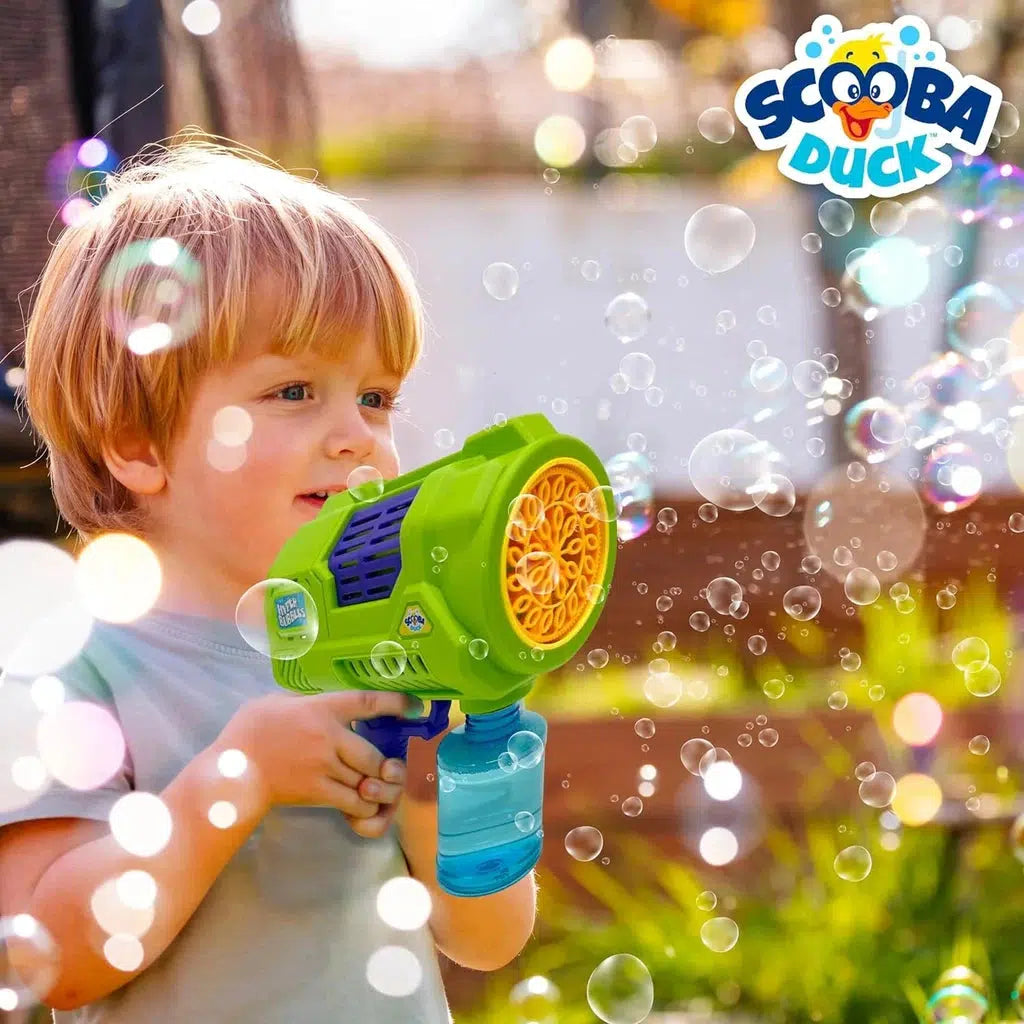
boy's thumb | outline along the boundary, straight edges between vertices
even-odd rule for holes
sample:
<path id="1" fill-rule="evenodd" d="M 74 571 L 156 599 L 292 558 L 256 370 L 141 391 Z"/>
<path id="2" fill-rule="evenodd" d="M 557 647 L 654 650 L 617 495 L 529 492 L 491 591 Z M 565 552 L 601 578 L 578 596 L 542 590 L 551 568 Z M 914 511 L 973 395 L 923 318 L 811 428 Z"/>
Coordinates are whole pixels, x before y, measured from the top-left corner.
<path id="1" fill-rule="evenodd" d="M 388 716 L 416 718 L 422 711 L 424 706 L 422 701 L 414 695 L 390 691 L 351 690 L 343 691 L 328 695 L 332 705 L 336 706 L 347 722 Z"/>

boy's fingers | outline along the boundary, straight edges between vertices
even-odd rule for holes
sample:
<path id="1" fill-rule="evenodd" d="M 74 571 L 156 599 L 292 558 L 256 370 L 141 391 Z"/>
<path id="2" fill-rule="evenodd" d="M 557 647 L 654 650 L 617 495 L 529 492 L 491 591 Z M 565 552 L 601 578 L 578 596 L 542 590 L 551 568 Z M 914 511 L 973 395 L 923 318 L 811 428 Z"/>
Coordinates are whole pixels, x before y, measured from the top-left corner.
<path id="1" fill-rule="evenodd" d="M 358 787 L 359 794 L 364 800 L 375 801 L 382 804 L 393 804 L 399 799 L 403 791 L 403 786 L 396 784 L 389 784 L 376 779 L 369 778 L 362 781 Z"/>
<path id="2" fill-rule="evenodd" d="M 363 819 L 369 819 L 380 813 L 380 805 L 375 801 L 370 801 L 363 799 L 356 790 L 331 779 L 325 779 L 323 783 L 328 804 L 335 807 L 348 817 Z"/>
<path id="3" fill-rule="evenodd" d="M 351 827 L 357 834 L 365 838 L 379 838 L 386 833 L 393 817 L 393 811 L 390 810 L 386 813 L 379 814 L 368 818 L 356 818 L 347 816 Z"/>
<path id="4" fill-rule="evenodd" d="M 351 690 L 319 695 L 335 708 L 346 723 L 386 716 L 402 717 L 406 712 L 423 706 L 421 702 L 407 694 L 391 691 L 365 691 Z"/>

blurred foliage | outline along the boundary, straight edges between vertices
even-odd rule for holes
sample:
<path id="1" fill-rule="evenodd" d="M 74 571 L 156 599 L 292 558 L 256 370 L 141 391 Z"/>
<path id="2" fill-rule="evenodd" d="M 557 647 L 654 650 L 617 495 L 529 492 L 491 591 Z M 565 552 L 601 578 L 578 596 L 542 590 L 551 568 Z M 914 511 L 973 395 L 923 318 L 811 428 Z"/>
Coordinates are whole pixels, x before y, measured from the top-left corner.
<path id="1" fill-rule="evenodd" d="M 579 898 L 547 870 L 538 872 L 540 898 L 538 934 L 514 965 L 491 977 L 482 999 L 471 1012 L 458 1015 L 459 1024 L 525 1024 L 526 1020 L 509 998 L 519 980 L 541 974 L 562 992 L 556 1015 L 537 1024 L 591 1024 L 595 1018 L 585 999 L 589 975 L 607 957 L 626 952 L 645 962 L 654 980 L 655 1010 L 693 1010 L 791 1024 L 909 1024 L 928 1021 L 927 996 L 941 972 L 964 963 L 989 981 L 987 1024 L 1012 1016 L 1008 995 L 1024 964 L 1024 918 L 1017 912 L 1024 874 L 1009 849 L 1006 824 L 963 815 L 962 827 L 903 828 L 895 850 L 882 847 L 878 811 L 860 805 L 841 821 L 806 821 L 792 831 L 777 826 L 760 843 L 769 868 L 730 875 L 735 886 L 710 867 L 689 867 L 668 857 L 637 834 L 615 833 L 613 866 L 568 861 L 569 874 L 596 902 L 598 910 L 581 910 Z M 766 704 L 761 688 L 769 677 L 786 680 L 785 694 L 769 706 L 792 712 L 825 708 L 828 694 L 842 687 L 852 709 L 873 710 L 884 733 L 889 732 L 892 703 L 909 691 L 931 692 L 947 710 L 976 702 L 950 658 L 953 645 L 969 635 L 982 637 L 1004 679 L 1010 668 L 1015 635 L 1013 616 L 984 574 L 966 580 L 953 607 L 944 611 L 921 586 L 909 586 L 913 604 L 900 611 L 887 594 L 859 611 L 861 665 L 854 671 L 824 665 L 835 643 L 817 622 L 788 623 L 789 660 L 811 665 L 798 670 L 776 655 L 748 658 L 738 637 L 705 651 L 702 664 L 650 641 L 653 657 L 664 657 L 682 678 L 708 681 L 708 697 L 655 710 L 643 694 L 644 663 L 542 676 L 529 700 L 531 708 L 558 717 L 605 715 L 614 706 L 625 716 L 715 713 Z M 701 924 L 717 915 L 732 917 L 741 929 L 738 944 L 726 953 L 713 953 L 700 941 Z M 870 874 L 860 883 L 840 879 L 833 865 L 839 851 L 855 843 L 868 849 L 874 862 Z M 849 756 L 829 757 L 824 749 L 821 765 L 833 779 L 850 778 Z M 695 898 L 707 888 L 717 892 L 719 906 L 710 913 L 699 910 Z M 984 779 L 985 790 L 1015 789 L 1019 780 Z M 868 695 L 872 685 L 885 688 L 878 701 Z"/>
<path id="2" fill-rule="evenodd" d="M 473 137 L 454 133 L 449 125 L 424 123 L 397 129 L 386 129 L 323 140 L 318 168 L 325 183 L 347 178 L 405 179 L 416 176 L 458 179 L 484 175 L 534 175 L 540 182 L 544 165 L 540 163 L 529 140 L 517 140 L 500 133 L 482 132 Z M 740 141 L 734 146 L 713 145 L 696 136 L 697 145 L 664 141 L 632 165 L 616 168 L 614 173 L 632 176 L 656 174 L 717 176 L 741 167 L 753 154 L 753 145 Z M 589 181 L 607 175 L 611 169 L 583 162 L 560 171 L 561 183 Z M 775 157 L 770 161 L 773 185 L 786 184 L 775 168 Z"/>
<path id="3" fill-rule="evenodd" d="M 525 1024 L 509 995 L 518 980 L 536 975 L 547 977 L 562 993 L 552 1024 L 593 1024 L 585 993 L 590 973 L 607 957 L 627 952 L 645 962 L 654 981 L 655 1010 L 684 1009 L 695 999 L 706 1010 L 743 1014 L 781 1024 L 814 1021 L 824 1024 L 905 1024 L 927 1020 L 926 997 L 940 973 L 959 962 L 971 967 L 989 983 L 990 1023 L 1011 1015 L 1009 993 L 1024 964 L 1024 920 L 1017 910 L 1023 881 L 1021 866 L 1008 851 L 1004 828 L 989 826 L 970 833 L 931 828 L 903 830 L 897 850 L 884 850 L 876 842 L 878 827 L 866 823 L 841 836 L 832 823 L 809 824 L 799 840 L 779 829 L 764 839 L 775 867 L 745 892 L 732 892 L 709 870 L 703 874 L 657 855 L 639 837 L 617 837 L 617 878 L 594 862 L 571 864 L 572 877 L 601 905 L 601 913 L 587 916 L 573 905 L 562 885 L 546 873 L 540 873 L 540 914 L 546 935 L 531 942 L 515 964 L 492 977 L 476 1009 L 458 1016 L 458 1024 Z M 871 850 L 872 872 L 861 882 L 844 881 L 832 865 L 838 851 L 855 841 Z M 702 923 L 723 914 L 739 925 L 739 941 L 728 953 L 711 952 L 699 939 Z M 695 900 L 706 888 L 716 892 L 719 904 L 711 913 L 699 910 Z"/>
<path id="4" fill-rule="evenodd" d="M 568 717 L 588 717 L 617 708 L 623 714 L 695 715 L 705 711 L 722 711 L 764 703 L 763 685 L 771 678 L 785 681 L 785 691 L 770 707 L 790 711 L 826 708 L 828 695 L 840 689 L 847 694 L 850 709 L 881 711 L 888 718 L 892 703 L 908 692 L 927 691 L 949 711 L 978 701 L 964 686 L 963 676 L 950 659 L 955 644 L 969 635 L 983 638 L 990 648 L 990 660 L 1005 680 L 1010 670 L 1016 638 L 1015 618 L 996 588 L 981 573 L 967 579 L 951 609 L 939 609 L 934 596 L 919 585 L 908 584 L 912 605 L 904 603 L 902 612 L 885 592 L 874 604 L 859 609 L 861 665 L 854 672 L 843 668 L 837 655 L 831 667 L 825 662 L 833 643 L 827 630 L 815 621 L 789 623 L 786 640 L 789 656 L 773 653 L 774 640 L 768 636 L 769 651 L 758 658 L 740 653 L 740 634 L 707 648 L 699 661 L 675 651 L 661 651 L 655 637 L 649 637 L 646 646 L 684 681 L 684 695 L 673 707 L 653 709 L 642 688 L 649 669 L 644 663 L 609 662 L 606 668 L 592 669 L 588 664 L 540 676 L 527 702 L 540 713 Z M 699 700 L 688 695 L 689 684 L 698 679 L 707 684 L 707 696 Z M 876 684 L 885 690 L 879 700 L 869 695 Z"/>

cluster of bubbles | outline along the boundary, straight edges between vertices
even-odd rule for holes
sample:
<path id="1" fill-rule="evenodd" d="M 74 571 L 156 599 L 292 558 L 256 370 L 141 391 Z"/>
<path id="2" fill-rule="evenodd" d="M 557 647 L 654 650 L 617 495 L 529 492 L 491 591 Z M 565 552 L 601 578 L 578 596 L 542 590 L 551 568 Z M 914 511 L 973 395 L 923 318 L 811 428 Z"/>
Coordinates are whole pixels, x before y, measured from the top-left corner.
<path id="1" fill-rule="evenodd" d="M 962 672 L 965 686 L 968 692 L 977 697 L 987 697 L 993 695 L 1001 686 L 1002 676 L 998 668 L 990 662 L 991 655 L 989 646 L 983 638 L 976 636 L 970 636 L 959 641 L 952 649 L 951 658 L 954 665 Z"/>
<path id="2" fill-rule="evenodd" d="M 946 352 L 917 369 L 904 383 L 902 395 L 872 396 L 846 410 L 845 439 L 853 455 L 871 464 L 885 462 L 904 449 L 924 453 L 919 487 L 925 500 L 943 514 L 962 510 L 977 500 L 983 490 L 983 459 L 977 450 L 984 436 L 991 437 L 1002 451 L 1011 449 L 1014 439 L 1012 425 L 1024 379 L 1019 370 L 1024 332 L 1024 289 L 1020 249 L 995 260 L 987 279 L 971 280 L 949 298 L 943 311 Z M 842 303 L 867 322 L 892 309 L 904 308 L 908 326 L 922 322 L 926 314 L 919 300 L 933 276 L 930 260 L 940 252 L 947 266 L 958 267 L 965 257 L 959 246 L 947 244 L 953 227 L 986 221 L 1002 231 L 1024 225 L 1024 171 L 1010 164 L 995 164 L 987 155 L 960 156 L 943 182 L 938 195 L 921 195 L 905 203 L 888 198 L 875 203 L 869 217 L 876 241 L 848 252 L 840 289 L 828 289 L 821 298 L 828 306 Z M 852 231 L 856 214 L 847 200 L 832 197 L 819 205 L 818 222 L 826 236 L 843 237 Z M 803 250 L 814 254 L 822 249 L 822 235 L 810 231 L 800 240 Z M 1015 108 L 1007 104 L 1006 125 L 1014 132 L 1019 121 Z"/>

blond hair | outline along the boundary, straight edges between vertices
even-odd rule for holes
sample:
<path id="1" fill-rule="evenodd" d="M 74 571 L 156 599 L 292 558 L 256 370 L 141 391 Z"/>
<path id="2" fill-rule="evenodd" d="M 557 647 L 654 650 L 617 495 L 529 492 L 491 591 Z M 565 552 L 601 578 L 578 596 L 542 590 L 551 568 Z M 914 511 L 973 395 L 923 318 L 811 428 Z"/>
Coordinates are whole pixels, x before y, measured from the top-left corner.
<path id="1" fill-rule="evenodd" d="M 84 539 L 114 529 L 143 535 L 146 519 L 133 494 L 106 469 L 102 450 L 125 430 L 138 432 L 167 458 L 199 378 L 208 368 L 232 361 L 240 349 L 247 308 L 271 281 L 280 296 L 269 331 L 274 351 L 290 356 L 313 348 L 341 353 L 352 338 L 370 327 L 387 370 L 404 378 L 421 355 L 424 331 L 422 308 L 409 266 L 390 236 L 356 204 L 315 182 L 295 175 L 255 153 L 221 145 L 213 137 L 184 130 L 151 158 L 125 165 L 104 180 L 105 196 L 57 240 L 42 274 L 25 339 L 23 402 L 47 451 L 52 489 L 59 511 Z M 164 254 L 180 249 L 182 265 L 195 279 L 170 283 L 194 289 L 193 313 L 176 324 L 182 336 L 150 350 L 127 344 L 123 325 L 167 300 L 168 275 L 154 285 L 153 263 L 129 254 L 162 238 Z"/>

